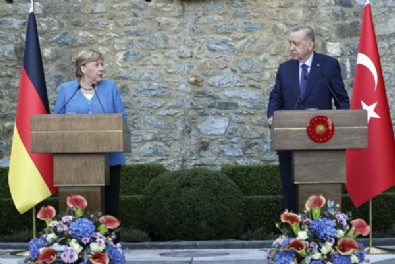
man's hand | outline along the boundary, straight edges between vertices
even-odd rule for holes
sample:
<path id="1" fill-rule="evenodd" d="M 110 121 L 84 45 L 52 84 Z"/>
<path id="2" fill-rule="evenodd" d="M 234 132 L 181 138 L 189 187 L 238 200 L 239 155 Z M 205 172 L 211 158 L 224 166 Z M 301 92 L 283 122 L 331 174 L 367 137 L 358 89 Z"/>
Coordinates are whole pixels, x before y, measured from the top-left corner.
<path id="1" fill-rule="evenodd" d="M 268 118 L 268 123 L 270 127 L 272 125 L 273 117 L 273 116 L 272 116 Z"/>

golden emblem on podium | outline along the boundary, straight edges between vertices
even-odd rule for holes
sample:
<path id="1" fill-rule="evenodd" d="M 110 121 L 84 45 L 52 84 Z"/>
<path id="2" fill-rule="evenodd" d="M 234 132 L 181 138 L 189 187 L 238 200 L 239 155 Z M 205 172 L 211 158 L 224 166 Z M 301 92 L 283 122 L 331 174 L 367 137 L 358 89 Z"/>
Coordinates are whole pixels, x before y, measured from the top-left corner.
<path id="1" fill-rule="evenodd" d="M 319 115 L 311 118 L 308 123 L 306 131 L 309 138 L 313 141 L 317 143 L 325 143 L 327 142 L 333 137 L 334 133 L 334 125 L 331 119 L 326 116 Z"/>

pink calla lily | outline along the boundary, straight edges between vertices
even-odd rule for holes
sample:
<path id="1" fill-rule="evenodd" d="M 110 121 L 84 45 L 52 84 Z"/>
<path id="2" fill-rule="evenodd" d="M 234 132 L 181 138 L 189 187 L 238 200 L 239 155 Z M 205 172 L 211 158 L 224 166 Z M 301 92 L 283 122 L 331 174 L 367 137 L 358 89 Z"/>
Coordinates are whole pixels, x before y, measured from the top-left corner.
<path id="1" fill-rule="evenodd" d="M 110 215 L 106 215 L 99 218 L 100 223 L 105 225 L 107 229 L 108 228 L 111 229 L 115 229 L 119 227 L 120 225 L 120 221 L 115 217 Z"/>
<path id="2" fill-rule="evenodd" d="M 288 249 L 292 249 L 296 251 L 296 252 L 302 256 L 306 256 L 306 244 L 304 242 L 297 239 L 294 239 L 289 242 L 289 244 L 284 248 Z"/>
<path id="3" fill-rule="evenodd" d="M 357 237 L 359 235 L 367 236 L 370 232 L 370 226 L 362 219 L 358 218 L 351 221 L 352 227 L 353 225 L 352 231 L 353 229 L 353 237 Z"/>
<path id="4" fill-rule="evenodd" d="M 316 208 L 322 208 L 325 204 L 326 203 L 326 199 L 321 195 L 313 195 L 309 197 L 305 204 L 305 208 L 308 210 Z"/>
<path id="5" fill-rule="evenodd" d="M 342 255 L 350 255 L 355 251 L 360 251 L 360 249 L 357 243 L 354 239 L 350 238 L 341 238 L 338 242 L 337 248 L 338 252 Z"/>
<path id="6" fill-rule="evenodd" d="M 109 258 L 107 254 L 101 252 L 97 252 L 91 256 L 90 259 L 91 263 L 94 264 L 109 264 Z"/>
<path id="7" fill-rule="evenodd" d="M 298 224 L 302 221 L 301 220 L 300 216 L 294 213 L 290 212 L 287 211 L 287 210 L 280 216 L 282 221 L 282 222 L 286 222 L 292 225 L 294 224 Z"/>
<path id="8" fill-rule="evenodd" d="M 42 206 L 38 213 L 37 214 L 37 218 L 41 220 L 53 219 L 56 215 L 56 211 L 55 208 L 50 205 L 46 205 L 48 206 Z"/>
<path id="9" fill-rule="evenodd" d="M 43 248 L 40 252 L 37 258 L 36 263 L 45 263 L 49 264 L 54 262 L 56 260 L 56 256 L 57 254 L 56 250 L 55 250 L 51 248 Z"/>
<path id="10" fill-rule="evenodd" d="M 311 211 L 312 213 L 312 219 L 315 220 L 319 218 L 321 209 L 325 204 L 326 203 L 326 199 L 321 195 L 313 195 L 309 197 L 305 204 L 305 207 L 308 212 Z"/>
<path id="11" fill-rule="evenodd" d="M 87 206 L 87 202 L 85 198 L 83 196 L 79 195 L 70 195 L 69 197 L 68 195 L 66 202 L 69 207 L 74 208 L 78 208 L 84 211 Z"/>
<path id="12" fill-rule="evenodd" d="M 287 210 L 280 216 L 282 221 L 290 224 L 292 228 L 292 229 L 294 232 L 296 236 L 300 230 L 300 228 L 299 224 L 301 221 L 301 220 L 300 216 L 294 213 L 288 212 L 288 210 Z"/>

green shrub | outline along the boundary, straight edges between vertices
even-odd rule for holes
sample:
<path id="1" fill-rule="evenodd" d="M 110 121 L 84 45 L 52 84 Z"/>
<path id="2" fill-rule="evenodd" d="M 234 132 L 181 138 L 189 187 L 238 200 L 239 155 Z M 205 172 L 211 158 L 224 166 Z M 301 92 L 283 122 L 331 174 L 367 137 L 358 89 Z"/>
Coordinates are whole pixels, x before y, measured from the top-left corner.
<path id="1" fill-rule="evenodd" d="M 240 237 L 241 240 L 266 240 L 273 239 L 273 236 L 268 235 L 268 232 L 265 226 L 264 226 L 254 230 L 249 230 L 246 232 L 241 234 Z"/>
<path id="2" fill-rule="evenodd" d="M 137 229 L 146 230 L 147 228 L 146 213 L 146 199 L 144 195 L 133 195 L 129 196 L 122 196 L 120 202 L 120 213 L 121 227 L 125 227 Z"/>
<path id="3" fill-rule="evenodd" d="M 395 193 L 389 190 L 372 199 L 372 227 L 373 235 L 379 234 L 381 236 L 388 236 L 387 231 L 391 229 L 394 223 L 395 215 Z M 350 212 L 353 218 L 363 218 L 366 222 L 370 223 L 369 214 L 369 202 L 366 203 L 357 208 L 353 205 L 350 198 L 346 196 L 343 196 L 342 203 L 342 212 Z"/>
<path id="4" fill-rule="evenodd" d="M 198 168 L 193 169 L 176 171 L 165 173 L 152 180 L 145 190 L 147 197 L 147 219 L 150 225 L 153 239 L 160 240 L 172 240 L 176 239 L 189 240 L 226 239 L 237 238 L 243 226 L 242 207 L 242 194 L 239 188 L 227 177 L 221 172 Z"/>
<path id="5" fill-rule="evenodd" d="M 149 182 L 160 174 L 166 171 L 165 166 L 158 164 L 136 164 L 132 165 L 126 165 L 122 166 L 121 177 L 121 195 L 141 195 L 144 189 Z"/>
<path id="6" fill-rule="evenodd" d="M 0 210 L 0 241 L 7 239 L 7 237 L 19 237 L 24 234 L 19 234 L 21 230 L 31 230 L 29 233 L 29 239 L 33 238 L 32 237 L 33 231 L 33 224 L 32 219 L 35 218 L 37 213 L 41 206 L 51 204 L 57 211 L 58 205 L 57 198 L 49 197 L 51 198 L 46 199 L 40 203 L 35 206 L 36 209 L 34 213 L 33 209 L 29 210 L 23 214 L 20 214 L 16 209 L 12 199 L 7 199 L 1 198 L 0 203 L 2 207 L 2 210 Z M 45 226 L 45 222 L 40 220 L 36 219 L 36 232 L 40 232 Z M 23 240 L 19 242 L 24 242 Z"/>
<path id="7" fill-rule="evenodd" d="M 278 166 L 269 165 L 247 166 L 224 166 L 220 172 L 198 169 L 178 171 L 166 173 L 164 166 L 156 164 L 129 164 L 122 167 L 120 216 L 122 232 L 122 241 L 146 241 L 151 240 L 186 239 L 190 240 L 235 238 L 244 239 L 272 239 L 278 232 L 275 226 L 282 212 L 282 201 L 280 180 Z M 32 238 L 32 219 L 33 209 L 21 215 L 17 211 L 10 196 L 8 181 L 8 168 L 0 168 L 0 202 L 2 206 L 0 213 L 0 241 L 26 242 Z M 395 226 L 392 221 L 395 217 L 395 186 L 373 199 L 372 220 L 373 237 L 390 237 L 395 235 Z M 351 212 L 353 218 L 362 218 L 369 222 L 369 202 L 357 208 L 354 207 L 345 189 L 343 189 L 342 212 Z M 58 206 L 57 193 L 35 206 L 37 211 L 42 205 L 52 204 L 57 210 Z M 37 232 L 41 231 L 45 225 L 44 221 L 36 220 Z M 151 239 L 148 234 L 152 235 Z"/>
<path id="8" fill-rule="evenodd" d="M 149 235 L 145 232 L 138 229 L 128 228 L 121 228 L 121 240 L 127 242 L 141 242 L 150 241 L 150 239 Z"/>
<path id="9" fill-rule="evenodd" d="M 0 187 L 1 185 L 0 192 L 0 198 L 10 198 L 11 196 L 9 189 L 8 180 L 8 174 L 9 168 L 7 167 L 0 167 Z"/>
<path id="10" fill-rule="evenodd" d="M 0 201 L 2 210 L 0 210 L 0 225 L 1 235 L 12 235 L 19 232 L 19 230 L 24 229 L 28 229 L 32 230 L 32 211 L 29 211 L 21 215 L 16 209 L 12 200 L 13 199 L 7 199 L 1 198 Z"/>
<path id="11" fill-rule="evenodd" d="M 265 227 L 268 234 L 274 233 L 278 233 L 275 223 L 280 221 L 280 215 L 283 211 L 282 210 L 282 196 L 245 196 L 244 199 L 243 215 L 245 220 L 245 229 L 247 232 L 255 230 L 261 227 Z"/>
<path id="12" fill-rule="evenodd" d="M 221 171 L 236 183 L 239 187 L 243 194 L 248 196 L 259 195 L 277 195 L 282 194 L 280 179 L 279 170 L 278 166 L 274 165 L 267 165 L 245 166 L 237 165 L 239 166 L 230 165 L 222 167 Z"/>
<path id="13" fill-rule="evenodd" d="M 11 232 L 13 233 L 6 234 L 2 234 L 0 238 L 0 241 L 5 242 L 29 242 L 33 237 L 33 233 L 31 229 L 24 229 L 20 230 Z"/>

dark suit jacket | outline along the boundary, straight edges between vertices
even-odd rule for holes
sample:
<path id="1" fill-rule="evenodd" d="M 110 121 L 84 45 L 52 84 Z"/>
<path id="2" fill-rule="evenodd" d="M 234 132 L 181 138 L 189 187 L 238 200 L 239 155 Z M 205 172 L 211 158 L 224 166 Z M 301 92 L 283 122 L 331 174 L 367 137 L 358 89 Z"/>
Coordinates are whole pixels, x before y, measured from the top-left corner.
<path id="1" fill-rule="evenodd" d="M 278 69 L 276 76 L 276 82 L 274 87 L 270 94 L 267 115 L 268 118 L 272 116 L 275 110 L 302 110 L 311 108 L 322 109 L 333 109 L 333 102 L 337 109 L 349 109 L 349 98 L 345 88 L 338 60 L 329 56 L 315 52 L 312 63 L 303 98 L 300 96 L 299 79 L 299 61 L 295 60 L 289 60 L 281 64 Z M 290 151 L 277 151 L 277 155 L 290 157 Z"/>
<path id="2" fill-rule="evenodd" d="M 299 80 L 299 62 L 296 60 L 289 60 L 281 64 L 278 69 L 276 76 L 276 82 L 274 87 L 270 94 L 269 102 L 268 106 L 267 117 L 272 117 L 275 110 L 302 110 L 310 108 L 325 109 L 332 109 L 334 103 L 337 109 L 349 109 L 349 97 L 345 89 L 338 60 L 329 56 L 321 54 L 315 52 L 312 63 L 303 98 L 300 97 Z"/>

